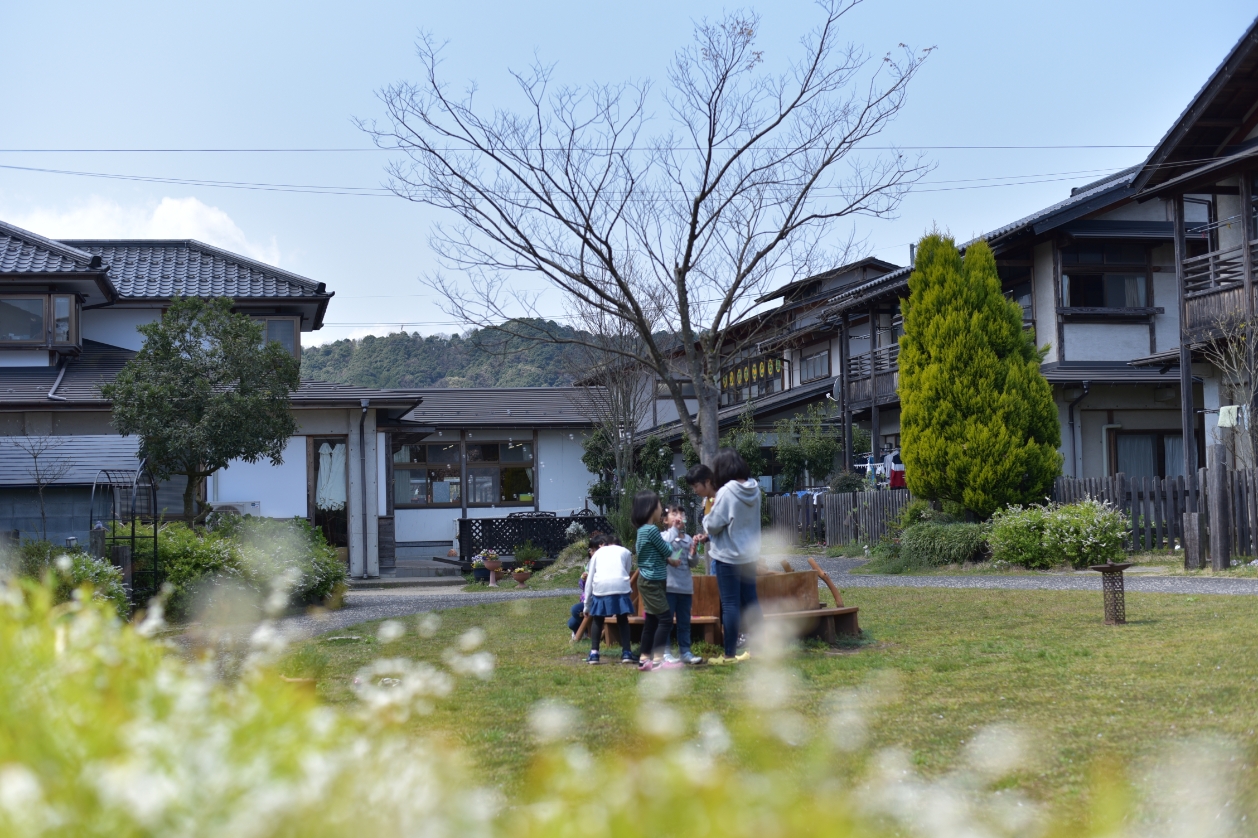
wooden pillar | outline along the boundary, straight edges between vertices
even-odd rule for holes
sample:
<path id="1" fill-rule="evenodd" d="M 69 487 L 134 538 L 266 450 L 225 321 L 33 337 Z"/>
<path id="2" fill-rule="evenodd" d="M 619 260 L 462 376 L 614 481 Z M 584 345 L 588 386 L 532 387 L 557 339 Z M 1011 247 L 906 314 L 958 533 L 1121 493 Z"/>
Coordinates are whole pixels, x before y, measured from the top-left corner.
<path id="1" fill-rule="evenodd" d="M 1230 566 L 1231 528 L 1227 473 L 1225 462 L 1225 449 L 1223 445 L 1214 444 L 1210 448 L 1210 454 L 1208 458 L 1208 492 L 1209 538 L 1211 565 L 1214 570 L 1225 570 Z"/>
<path id="2" fill-rule="evenodd" d="M 1172 203 L 1172 215 L 1175 267 L 1177 280 L 1179 311 L 1179 354 L 1181 401 L 1181 419 L 1183 458 L 1183 468 L 1185 476 L 1193 474 L 1196 468 L 1195 423 L 1190 341 L 1187 326 L 1184 260 L 1186 256 L 1186 245 L 1184 237 L 1184 201 L 1182 195 L 1176 195 Z"/>
<path id="3" fill-rule="evenodd" d="M 869 311 L 870 351 L 871 432 L 871 451 L 876 459 L 880 454 L 880 420 L 877 396 L 877 369 L 876 352 L 878 348 L 878 311 L 875 305 L 871 305 Z"/>
<path id="4" fill-rule="evenodd" d="M 1250 172 L 1245 172 L 1240 175 L 1240 188 L 1241 198 L 1243 278 L 1245 301 L 1245 309 L 1247 320 L 1251 320 L 1254 316 L 1253 276 L 1253 254 L 1250 246 L 1252 177 Z M 1247 329 L 1251 326 L 1247 322 Z"/>
<path id="5" fill-rule="evenodd" d="M 848 384 L 850 351 L 850 320 L 849 313 L 845 311 L 843 315 L 840 330 L 840 345 L 839 349 L 840 363 L 839 379 L 841 391 L 840 400 L 840 408 L 842 415 L 844 443 L 843 458 L 843 468 L 847 471 L 852 471 L 854 454 L 852 440 L 852 432 L 853 428 L 852 413 L 849 402 Z"/>

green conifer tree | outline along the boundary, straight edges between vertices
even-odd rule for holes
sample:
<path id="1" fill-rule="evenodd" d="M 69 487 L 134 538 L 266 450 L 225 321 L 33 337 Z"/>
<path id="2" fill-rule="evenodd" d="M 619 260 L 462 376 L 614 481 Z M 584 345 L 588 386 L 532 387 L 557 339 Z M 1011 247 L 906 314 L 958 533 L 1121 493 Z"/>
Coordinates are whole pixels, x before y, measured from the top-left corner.
<path id="1" fill-rule="evenodd" d="M 1060 429 L 1050 387 L 1039 368 L 1044 353 L 1036 349 L 1033 336 L 1023 329 L 1021 307 L 1003 296 L 993 253 L 983 241 L 970 245 L 963 260 L 951 238 L 935 233 L 922 238 L 909 284 L 910 295 L 903 306 L 905 332 L 899 345 L 902 452 L 908 486 L 919 497 L 957 502 L 983 518 L 1005 505 L 1042 501 L 1061 468 Z"/>

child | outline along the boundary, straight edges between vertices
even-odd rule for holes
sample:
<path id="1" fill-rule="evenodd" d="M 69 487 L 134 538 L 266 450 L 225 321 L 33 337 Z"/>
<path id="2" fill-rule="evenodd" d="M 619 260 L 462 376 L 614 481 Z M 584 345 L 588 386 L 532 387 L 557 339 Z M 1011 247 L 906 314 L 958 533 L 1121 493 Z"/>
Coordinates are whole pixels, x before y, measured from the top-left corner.
<path id="1" fill-rule="evenodd" d="M 713 472 L 707 465 L 699 464 L 690 469 L 685 476 L 685 480 L 695 494 L 705 499 L 702 514 L 704 520 L 711 511 L 716 493 L 716 489 Z M 707 541 L 707 534 L 699 533 L 694 540 L 697 545 Z M 715 574 L 714 565 L 709 560 L 707 569 L 709 574 Z"/>
<path id="2" fill-rule="evenodd" d="M 591 648 L 587 663 L 595 665 L 600 663 L 600 648 L 605 619 L 612 616 L 616 619 L 622 651 L 620 663 L 636 663 L 631 650 L 628 615 L 634 611 L 631 598 L 630 575 L 632 557 L 629 551 L 596 533 L 590 536 L 590 546 L 594 548 L 586 573 L 587 578 L 585 612 L 591 615 L 592 623 L 590 632 Z"/>
<path id="3" fill-rule="evenodd" d="M 733 663 L 749 659 L 749 653 L 736 654 L 741 622 L 753 620 L 758 615 L 758 600 L 756 590 L 756 567 L 760 556 L 761 494 L 758 482 L 751 477 L 749 466 L 737 452 L 729 448 L 722 448 L 715 459 L 713 471 L 718 488 L 712 510 L 705 518 L 704 524 L 710 543 L 710 556 L 714 565 L 720 593 L 724 642 L 724 657 L 713 659 L 713 663 Z"/>
<path id="4" fill-rule="evenodd" d="M 663 537 L 673 551 L 667 570 L 666 598 L 674 617 L 681 662 L 688 665 L 702 664 L 704 659 L 691 653 L 691 610 L 694 586 L 691 568 L 698 566 L 699 561 L 695 554 L 693 540 L 685 532 L 685 513 L 681 506 L 674 505 L 667 510 L 666 519 L 669 528 Z M 666 653 L 664 661 L 671 662 L 678 660 Z"/>
<path id="5" fill-rule="evenodd" d="M 588 576 L 588 572 L 583 572 L 580 577 L 578 585 L 579 599 L 570 609 L 570 617 L 568 624 L 572 640 L 575 641 L 577 631 L 583 621 L 586 603 L 586 592 Z M 595 532 L 590 537 L 588 541 L 588 550 L 587 561 L 604 542 L 604 538 L 601 533 Z"/>
<path id="6" fill-rule="evenodd" d="M 656 492 L 645 490 L 637 493 L 634 498 L 631 516 L 633 524 L 637 527 L 636 549 L 638 565 L 638 590 L 646 614 L 640 649 L 641 660 L 638 670 L 646 672 L 662 668 L 676 668 L 683 665 L 679 662 L 665 662 L 664 657 L 672 624 L 672 614 L 667 596 L 667 573 L 672 551 L 661 535 L 659 527 L 663 517 L 663 509 Z"/>

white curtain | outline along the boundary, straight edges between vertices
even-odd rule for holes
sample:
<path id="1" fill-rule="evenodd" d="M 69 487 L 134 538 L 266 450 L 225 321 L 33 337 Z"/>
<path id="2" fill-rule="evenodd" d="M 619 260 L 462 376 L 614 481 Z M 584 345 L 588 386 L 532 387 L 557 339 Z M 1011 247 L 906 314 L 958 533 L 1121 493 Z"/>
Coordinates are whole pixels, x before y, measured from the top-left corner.
<path id="1" fill-rule="evenodd" d="M 1179 435 L 1166 435 L 1164 439 L 1164 452 L 1166 468 L 1166 477 L 1171 478 L 1182 476 L 1183 472 L 1183 437 Z"/>
<path id="2" fill-rule="evenodd" d="M 346 503 L 346 448 L 344 444 L 331 445 L 325 443 L 320 447 L 316 493 L 316 507 L 321 510 L 336 511 L 343 509 Z"/>

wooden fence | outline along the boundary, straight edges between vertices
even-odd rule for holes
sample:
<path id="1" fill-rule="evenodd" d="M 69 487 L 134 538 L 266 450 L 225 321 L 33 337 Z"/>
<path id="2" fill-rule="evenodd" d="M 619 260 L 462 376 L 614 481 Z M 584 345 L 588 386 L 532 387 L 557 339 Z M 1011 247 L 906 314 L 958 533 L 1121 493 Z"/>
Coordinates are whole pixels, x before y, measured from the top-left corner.
<path id="1" fill-rule="evenodd" d="M 884 491 L 796 496 L 791 495 L 767 498 L 766 504 L 770 521 L 769 530 L 792 545 L 808 543 L 847 544 L 853 543 L 874 544 L 886 534 L 889 523 L 897 517 L 911 498 L 907 490 Z"/>
<path id="2" fill-rule="evenodd" d="M 1181 549 L 1196 554 L 1184 557 L 1189 567 L 1198 566 L 1207 551 L 1216 567 L 1225 567 L 1231 555 L 1258 556 L 1258 470 L 1236 470 L 1215 466 L 1185 477 L 1167 478 L 1130 478 L 1122 474 L 1107 478 L 1082 479 L 1060 478 L 1055 481 L 1053 499 L 1066 504 L 1092 497 L 1112 505 L 1122 512 L 1128 523 L 1128 550 Z M 1197 532 L 1191 532 L 1195 519 Z"/>

